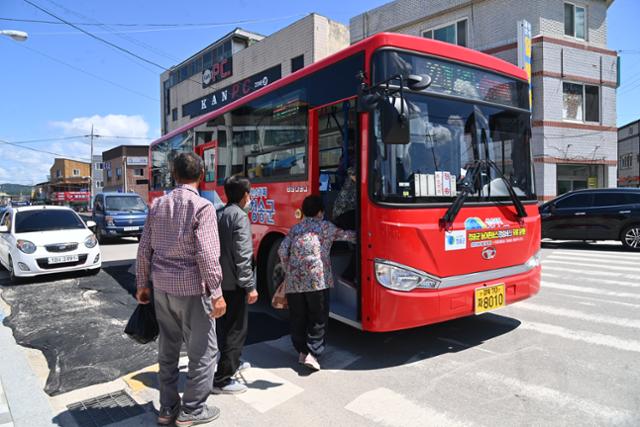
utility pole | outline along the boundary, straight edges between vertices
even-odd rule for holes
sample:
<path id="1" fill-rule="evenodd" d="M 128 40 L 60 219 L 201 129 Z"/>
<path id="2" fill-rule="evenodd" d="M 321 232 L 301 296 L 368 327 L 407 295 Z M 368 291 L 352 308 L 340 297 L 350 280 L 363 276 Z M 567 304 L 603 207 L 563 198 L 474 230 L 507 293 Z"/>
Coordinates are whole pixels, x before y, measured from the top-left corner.
<path id="1" fill-rule="evenodd" d="M 124 193 L 127 193 L 127 155 L 123 156 L 123 166 L 124 184 Z M 125 148 L 122 150 L 126 150 L 126 148 Z"/>
<path id="2" fill-rule="evenodd" d="M 93 162 L 94 148 L 94 128 L 92 123 L 90 138 L 90 144 L 91 150 L 90 148 L 91 153 L 90 158 L 90 197 L 89 206 L 91 211 L 93 211 L 94 186 L 94 166 Z"/>

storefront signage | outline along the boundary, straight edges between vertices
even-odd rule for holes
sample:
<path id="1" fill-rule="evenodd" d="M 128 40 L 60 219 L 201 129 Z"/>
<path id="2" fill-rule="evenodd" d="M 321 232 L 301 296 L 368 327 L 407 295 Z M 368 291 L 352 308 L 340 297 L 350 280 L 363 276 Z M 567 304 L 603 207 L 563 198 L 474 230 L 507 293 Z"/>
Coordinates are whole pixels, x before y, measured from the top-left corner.
<path id="1" fill-rule="evenodd" d="M 58 202 L 88 202 L 90 199 L 90 192 L 54 192 L 51 196 L 51 200 Z"/>
<path id="2" fill-rule="evenodd" d="M 256 74 L 212 93 L 204 97 L 197 99 L 182 106 L 182 117 L 188 116 L 191 118 L 216 110 L 232 102 L 281 78 L 281 66 L 278 65 Z"/>
<path id="3" fill-rule="evenodd" d="M 518 27 L 517 38 L 518 66 L 523 69 L 524 69 L 527 74 L 529 83 L 531 83 L 531 58 L 532 54 L 531 39 L 531 25 L 527 20 L 522 20 L 517 23 Z M 531 86 L 529 89 L 529 103 L 531 109 L 532 103 L 532 97 Z"/>
<path id="4" fill-rule="evenodd" d="M 148 163 L 148 158 L 144 156 L 130 156 L 132 157 L 127 157 L 126 161 L 127 165 L 137 165 L 146 166 Z"/>
<path id="5" fill-rule="evenodd" d="M 202 87 L 205 88 L 209 86 L 225 79 L 232 75 L 232 57 L 228 57 L 221 60 L 213 64 L 211 68 L 203 69 L 202 76 Z"/>

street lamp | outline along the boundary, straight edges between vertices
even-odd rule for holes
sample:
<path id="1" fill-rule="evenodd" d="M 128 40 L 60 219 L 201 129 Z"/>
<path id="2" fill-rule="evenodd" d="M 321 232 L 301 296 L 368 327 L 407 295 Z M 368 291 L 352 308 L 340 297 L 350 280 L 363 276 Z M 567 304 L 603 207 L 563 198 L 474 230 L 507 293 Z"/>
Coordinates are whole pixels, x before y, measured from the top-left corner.
<path id="1" fill-rule="evenodd" d="M 29 35 L 25 32 L 16 30 L 0 30 L 0 35 L 5 35 L 11 37 L 13 40 L 18 41 L 23 41 L 27 40 L 28 36 Z"/>

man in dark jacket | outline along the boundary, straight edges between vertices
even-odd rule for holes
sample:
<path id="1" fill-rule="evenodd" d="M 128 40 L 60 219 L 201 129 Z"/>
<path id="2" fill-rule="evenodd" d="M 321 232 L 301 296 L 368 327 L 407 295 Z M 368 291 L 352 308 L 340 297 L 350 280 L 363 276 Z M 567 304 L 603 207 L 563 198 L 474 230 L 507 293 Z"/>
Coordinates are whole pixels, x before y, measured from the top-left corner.
<path id="1" fill-rule="evenodd" d="M 232 176 L 226 180 L 224 186 L 228 204 L 218 212 L 218 227 L 221 251 L 220 260 L 223 275 L 222 288 L 224 298 L 227 304 L 227 310 L 222 319 L 222 326 L 218 344 L 221 355 L 215 375 L 213 391 L 216 394 L 235 394 L 245 392 L 248 387 L 232 378 L 240 366 L 240 358 L 248 330 L 248 305 L 257 301 L 258 295 L 255 286 L 252 265 L 253 250 L 250 224 L 247 213 L 250 203 L 250 181 L 244 177 Z"/>

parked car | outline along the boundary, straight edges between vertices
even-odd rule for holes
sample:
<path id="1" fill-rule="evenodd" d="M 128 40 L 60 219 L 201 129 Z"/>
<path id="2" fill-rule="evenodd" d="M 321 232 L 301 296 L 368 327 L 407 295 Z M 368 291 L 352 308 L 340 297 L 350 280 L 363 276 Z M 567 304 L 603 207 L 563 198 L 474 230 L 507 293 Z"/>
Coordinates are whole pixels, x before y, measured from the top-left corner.
<path id="1" fill-rule="evenodd" d="M 81 270 L 88 270 L 97 273 L 101 267 L 101 254 L 99 245 L 94 233 L 89 229 L 96 225 L 91 221 L 86 224 L 71 208 L 54 206 L 9 207 L 0 220 L 0 263 L 9 271 L 12 280 L 23 277 L 32 277 L 37 275 Z"/>
<path id="2" fill-rule="evenodd" d="M 564 194 L 555 199 L 540 206 L 540 212 L 542 220 L 542 237 L 561 240 L 581 240 L 585 241 L 608 240 L 620 240 L 627 249 L 634 250 L 640 250 L 640 188 L 612 188 L 610 189 L 598 189 L 580 190 Z"/>
<path id="3" fill-rule="evenodd" d="M 93 221 L 97 224 L 96 235 L 101 243 L 112 238 L 126 237 L 131 236 L 139 239 L 142 233 L 147 218 L 148 208 L 143 199 L 137 193 L 124 193 L 109 192 L 97 194 L 94 201 L 94 207 L 92 217 Z"/>

